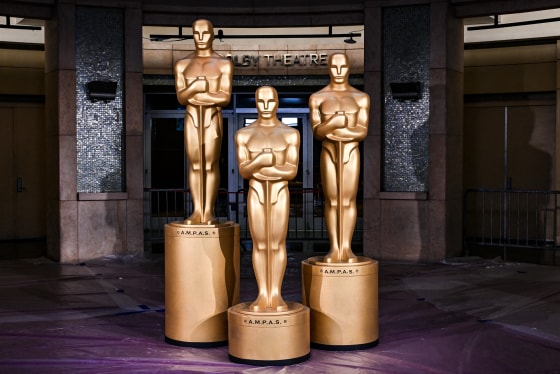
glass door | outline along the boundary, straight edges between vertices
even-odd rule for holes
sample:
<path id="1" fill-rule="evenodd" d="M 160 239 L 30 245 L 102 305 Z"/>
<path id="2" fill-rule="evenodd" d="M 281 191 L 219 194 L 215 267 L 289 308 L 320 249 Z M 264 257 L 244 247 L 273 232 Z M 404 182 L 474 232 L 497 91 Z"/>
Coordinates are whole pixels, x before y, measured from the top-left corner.
<path id="1" fill-rule="evenodd" d="M 180 111 L 154 111 L 148 112 L 145 121 L 145 133 L 144 160 L 145 170 L 144 185 L 146 190 L 145 209 L 152 216 L 146 218 L 161 217 L 167 221 L 183 219 L 192 213 L 192 203 L 190 197 L 188 179 L 188 160 L 186 156 L 184 140 L 184 110 Z M 229 154 L 229 139 L 231 130 L 232 114 L 223 114 L 223 135 L 220 158 L 220 184 L 215 209 L 216 216 L 220 219 L 232 219 L 231 208 L 229 201 L 228 185 L 230 176 L 228 164 Z M 149 229 L 153 223 L 153 219 L 145 219 L 145 226 Z"/>
<path id="2" fill-rule="evenodd" d="M 169 222 L 183 219 L 187 214 L 188 197 L 186 179 L 187 162 L 185 154 L 183 135 L 184 112 L 178 111 L 169 113 L 161 112 L 148 113 L 145 120 L 144 143 L 144 185 L 145 189 L 144 208 L 144 229 L 158 237 L 163 235 L 163 225 Z"/>
<path id="3" fill-rule="evenodd" d="M 0 217 L 0 240 L 38 239 L 46 236 L 45 214 L 46 207 L 45 196 L 44 139 L 44 105 L 34 104 L 8 104 L 0 106 L 0 155 L 0 206 L 2 210 Z"/>
<path id="4" fill-rule="evenodd" d="M 464 155 L 463 179 L 465 188 L 525 189 L 532 190 L 550 190 L 554 184 L 553 165 L 552 155 L 555 151 L 555 143 L 549 135 L 555 133 L 556 112 L 554 100 L 530 103 L 520 101 L 515 103 L 497 102 L 479 102 L 465 106 Z"/>

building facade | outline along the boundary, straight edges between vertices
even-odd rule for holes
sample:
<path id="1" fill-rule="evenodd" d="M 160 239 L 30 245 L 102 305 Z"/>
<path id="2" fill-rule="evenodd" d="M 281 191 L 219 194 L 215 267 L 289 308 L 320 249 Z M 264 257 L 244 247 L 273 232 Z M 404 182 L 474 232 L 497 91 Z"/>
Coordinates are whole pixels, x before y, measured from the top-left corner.
<path id="1" fill-rule="evenodd" d="M 293 48 L 294 43 L 271 42 L 256 44 L 215 43 L 221 53 L 230 54 L 235 64 L 236 86 L 240 99 L 257 85 L 267 82 L 307 94 L 321 86 L 327 73 L 321 62 L 325 55 L 342 50 L 350 56 L 356 84 L 372 97 L 368 138 L 363 142 L 363 255 L 383 260 L 436 261 L 462 253 L 462 200 L 466 182 L 478 184 L 482 168 L 473 166 L 480 158 L 464 160 L 464 147 L 475 147 L 477 134 L 485 128 L 466 131 L 466 123 L 482 123 L 477 116 L 492 114 L 493 105 L 468 102 L 464 116 L 465 95 L 493 94 L 493 85 L 484 83 L 499 79 L 487 66 L 497 66 L 508 57 L 490 56 L 480 49 L 465 51 L 463 18 L 537 9 L 534 3 L 521 6 L 516 2 L 419 0 L 319 2 L 314 6 L 296 6 L 289 1 L 259 6 L 238 2 L 234 5 L 217 2 L 204 6 L 184 5 L 171 1 L 68 1 L 6 2 L 0 5 L 0 14 L 45 20 L 44 63 L 38 50 L 14 53 L 7 48 L 2 110 L 3 118 L 12 118 L 9 136 L 29 143 L 16 142 L 26 155 L 29 148 L 45 156 L 45 165 L 31 165 L 34 182 L 14 171 L 2 191 L 14 214 L 5 221 L 6 237 L 25 237 L 33 227 L 44 227 L 50 257 L 62 262 L 78 262 L 105 255 L 138 255 L 143 252 L 145 195 L 147 184 L 146 137 L 147 94 L 166 93 L 173 62 L 188 52 L 188 44 L 144 41 L 146 26 L 187 27 L 199 17 L 210 19 L 216 27 L 245 30 L 255 28 L 308 27 L 329 28 L 362 25 L 362 40 L 355 46 L 327 39 Z M 543 99 L 548 104 L 539 107 L 540 139 L 546 139 L 556 108 L 557 45 L 548 43 L 516 66 L 528 73 L 535 72 L 533 62 L 544 60 L 544 66 L 530 83 L 512 79 L 512 92 L 553 92 Z M 92 100 L 87 84 L 100 81 L 117 83 L 111 99 Z M 553 148 L 549 189 L 556 187 L 555 146 L 547 142 L 545 148 Z M 21 54 L 30 55 L 24 79 L 16 78 Z M 416 87 L 413 97 L 398 97 L 397 87 Z M 19 124 L 38 123 L 44 115 L 45 125 L 32 132 Z M 44 105 L 16 100 L 19 96 L 44 98 Z M 542 1 L 538 9 L 560 7 L 559 1 Z M 37 196 L 17 202 L 23 191 L 32 192 L 32 185 Z M 45 202 L 43 210 L 34 208 L 42 198 Z M 304 115 L 295 109 L 295 118 L 305 119 Z M 42 62 L 44 67 L 44 81 L 40 81 Z M 312 178 L 306 185 L 314 187 Z"/>

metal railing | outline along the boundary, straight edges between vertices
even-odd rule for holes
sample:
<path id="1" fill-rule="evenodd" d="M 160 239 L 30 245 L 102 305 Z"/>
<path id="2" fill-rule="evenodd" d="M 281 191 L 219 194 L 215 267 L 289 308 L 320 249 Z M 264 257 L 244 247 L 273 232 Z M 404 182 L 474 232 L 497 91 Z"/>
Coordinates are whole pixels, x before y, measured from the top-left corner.
<path id="1" fill-rule="evenodd" d="M 469 253 L 469 247 L 474 245 L 479 246 L 502 247 L 504 259 L 508 248 L 550 249 L 554 251 L 557 249 L 557 216 L 559 191 L 492 189 L 469 189 L 464 193 L 463 210 L 463 242 L 465 255 Z"/>
<path id="2" fill-rule="evenodd" d="M 145 239 L 149 241 L 163 241 L 165 224 L 175 221 L 181 221 L 192 213 L 192 199 L 188 189 L 154 189 L 146 188 L 144 192 L 144 223 Z M 318 189 L 304 189 L 290 188 L 290 213 L 287 240 L 302 242 L 309 241 L 328 242 L 328 236 L 323 213 L 324 200 L 322 191 Z M 215 209 L 215 213 L 220 222 L 229 220 L 237 222 L 240 226 L 240 240 L 245 241 L 251 240 L 247 216 L 246 203 L 246 192 L 242 190 L 231 192 L 219 190 Z M 363 224 L 361 210 L 361 204 L 359 204 L 357 221 L 353 241 L 353 246 L 358 253 L 362 249 Z"/>

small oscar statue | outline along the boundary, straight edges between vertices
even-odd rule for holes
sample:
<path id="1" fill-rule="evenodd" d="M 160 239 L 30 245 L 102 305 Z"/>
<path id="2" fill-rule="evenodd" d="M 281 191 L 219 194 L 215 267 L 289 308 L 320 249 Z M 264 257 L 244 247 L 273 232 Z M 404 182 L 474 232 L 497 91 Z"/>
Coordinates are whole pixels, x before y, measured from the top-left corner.
<path id="1" fill-rule="evenodd" d="M 247 197 L 247 208 L 249 224 L 253 244 L 252 253 L 253 267 L 258 287 L 258 295 L 255 301 L 237 304 L 229 309 L 229 355 L 230 361 L 261 366 L 270 365 L 287 365 L 301 362 L 308 359 L 310 354 L 309 325 L 309 308 L 299 303 L 282 300 L 281 287 L 287 262 L 286 239 L 288 226 L 290 197 L 288 187 L 288 181 L 293 179 L 297 173 L 299 155 L 300 137 L 297 130 L 285 125 L 277 118 L 278 98 L 277 91 L 273 87 L 265 86 L 257 89 L 256 96 L 258 119 L 236 133 L 237 158 L 241 175 L 250 182 Z"/>

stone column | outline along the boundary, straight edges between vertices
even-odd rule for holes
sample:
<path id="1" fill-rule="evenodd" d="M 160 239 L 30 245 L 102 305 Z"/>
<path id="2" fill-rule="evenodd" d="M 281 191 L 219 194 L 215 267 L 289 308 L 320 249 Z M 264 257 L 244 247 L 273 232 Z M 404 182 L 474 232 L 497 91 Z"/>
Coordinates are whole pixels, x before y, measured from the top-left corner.
<path id="1" fill-rule="evenodd" d="M 434 262 L 461 252 L 462 132 L 463 82 L 463 31 L 462 20 L 454 18 L 451 7 L 444 1 L 428 0 L 423 2 L 385 7 L 386 2 L 374 1 L 365 4 L 365 89 L 372 97 L 372 112 L 370 116 L 370 129 L 364 148 L 364 255 L 377 259 Z M 405 83 L 420 82 L 420 98 L 399 99 L 394 96 L 391 83 Z M 411 35 L 415 41 L 402 35 Z"/>
<path id="2" fill-rule="evenodd" d="M 425 261 L 438 261 L 445 258 L 460 255 L 462 251 L 462 229 L 463 155 L 463 74 L 464 30 L 462 20 L 454 17 L 452 8 L 448 2 L 432 0 L 430 11 L 431 24 L 430 33 L 430 122 L 429 145 L 429 179 L 428 212 L 429 231 Z"/>
<path id="3" fill-rule="evenodd" d="M 71 0 L 59 2 L 52 19 L 47 20 L 45 42 L 46 57 L 47 143 L 47 240 L 49 257 L 65 263 L 74 263 L 110 254 L 124 255 L 141 254 L 143 250 L 142 205 L 143 192 L 142 87 L 141 9 L 137 8 L 100 8 L 77 5 Z M 118 82 L 114 99 L 96 101 L 89 96 L 86 83 L 97 80 Z"/>
<path id="4" fill-rule="evenodd" d="M 129 7 L 124 10 L 124 36 L 125 40 L 124 47 L 124 53 L 125 111 L 124 115 L 125 127 L 125 167 L 126 189 L 128 197 L 126 204 L 126 246 L 123 251 L 128 254 L 139 255 L 143 253 L 144 249 L 143 205 L 144 168 L 143 85 L 142 15 L 141 4 L 137 2 L 130 2 Z"/>
<path id="5" fill-rule="evenodd" d="M 78 259 L 77 223 L 76 146 L 76 101 L 75 32 L 75 5 L 71 2 L 60 1 L 52 18 L 46 22 L 45 33 L 46 110 L 47 188 L 47 255 L 57 261 L 70 262 Z"/>
<path id="6" fill-rule="evenodd" d="M 362 168 L 363 176 L 363 230 L 364 234 L 363 243 L 363 252 L 364 256 L 380 259 L 381 241 L 381 216 L 380 212 L 381 206 L 379 195 L 381 190 L 382 134 L 382 106 L 383 98 L 381 85 L 382 83 L 382 9 L 378 1 L 372 1 L 370 5 L 365 7 L 364 17 L 364 91 L 368 93 L 371 99 L 368 134 L 364 141 L 363 152 L 364 164 Z"/>

